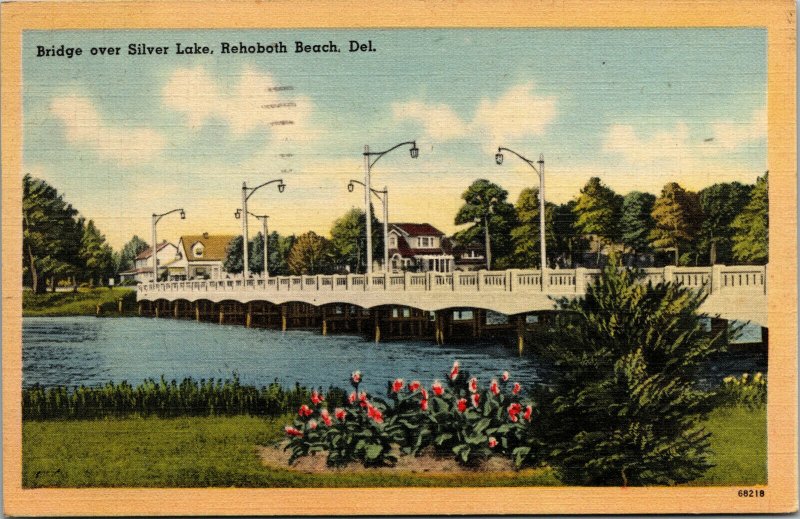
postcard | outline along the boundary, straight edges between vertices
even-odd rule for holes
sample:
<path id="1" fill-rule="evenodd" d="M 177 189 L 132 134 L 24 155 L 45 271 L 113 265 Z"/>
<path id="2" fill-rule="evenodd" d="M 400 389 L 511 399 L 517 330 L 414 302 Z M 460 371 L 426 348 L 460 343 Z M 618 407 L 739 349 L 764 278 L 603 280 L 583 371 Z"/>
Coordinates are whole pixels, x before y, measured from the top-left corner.
<path id="1" fill-rule="evenodd" d="M 3 511 L 10 515 L 324 515 L 753 513 L 797 511 L 797 371 L 795 5 L 787 1 L 617 2 L 336 2 L 10 2 L 2 4 Z"/>

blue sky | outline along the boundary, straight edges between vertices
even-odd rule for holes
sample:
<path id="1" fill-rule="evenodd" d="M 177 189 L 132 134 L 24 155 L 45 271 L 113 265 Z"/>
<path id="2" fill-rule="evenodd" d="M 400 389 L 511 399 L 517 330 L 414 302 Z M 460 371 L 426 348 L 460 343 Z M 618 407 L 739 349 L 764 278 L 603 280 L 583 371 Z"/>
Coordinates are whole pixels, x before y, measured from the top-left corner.
<path id="1" fill-rule="evenodd" d="M 52 182 L 87 218 L 92 218 L 117 249 L 135 233 L 149 240 L 149 214 L 183 206 L 187 220 L 165 219 L 159 226 L 159 235 L 175 241 L 181 233 L 241 231 L 232 214 L 239 205 L 242 180 L 251 185 L 282 176 L 288 185 L 284 194 L 263 190 L 251 197 L 251 211 L 270 214 L 271 228 L 286 233 L 314 230 L 326 234 L 335 218 L 364 199 L 345 188 L 349 178 L 363 179 L 362 146 L 382 150 L 402 141 L 416 139 L 421 153 L 416 161 L 400 149 L 383 158 L 373 169 L 374 187 L 389 187 L 391 221 L 426 221 L 451 233 L 460 195 L 475 178 L 488 178 L 507 188 L 514 203 L 520 190 L 537 182 L 525 164 L 509 157 L 502 167 L 494 165 L 494 150 L 502 144 L 532 158 L 546 156 L 547 200 L 564 202 L 575 196 L 588 178 L 595 175 L 622 194 L 635 189 L 656 193 L 670 180 L 696 190 L 715 182 L 736 180 L 751 183 L 768 167 L 766 163 L 766 31 L 756 29 L 596 30 L 311 30 L 27 32 L 24 36 L 24 171 Z M 221 55 L 219 42 L 268 44 L 282 40 L 290 48 L 287 54 Z M 72 58 L 35 58 L 38 45 L 80 46 L 85 54 Z M 335 41 L 343 50 L 334 54 L 294 54 L 297 40 L 312 44 Z M 168 56 L 128 56 L 127 45 L 139 42 L 170 47 Z M 175 55 L 175 43 L 208 45 L 215 53 L 207 56 Z M 376 52 L 348 53 L 347 40 L 372 41 Z M 90 47 L 121 46 L 122 56 L 89 56 Z M 272 124 L 291 119 L 292 125 Z"/>

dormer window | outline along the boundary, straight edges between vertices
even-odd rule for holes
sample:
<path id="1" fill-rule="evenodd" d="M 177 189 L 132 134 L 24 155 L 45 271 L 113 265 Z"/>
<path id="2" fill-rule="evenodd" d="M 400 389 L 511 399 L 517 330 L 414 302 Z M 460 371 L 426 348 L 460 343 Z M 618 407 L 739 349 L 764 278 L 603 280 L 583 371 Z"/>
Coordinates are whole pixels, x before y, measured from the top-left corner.
<path id="1" fill-rule="evenodd" d="M 197 257 L 202 257 L 204 252 L 204 248 L 203 244 L 198 242 L 193 247 L 192 251 L 194 256 Z"/>
<path id="2" fill-rule="evenodd" d="M 390 236 L 389 239 L 389 247 L 396 248 L 397 246 L 397 240 L 396 236 Z"/>

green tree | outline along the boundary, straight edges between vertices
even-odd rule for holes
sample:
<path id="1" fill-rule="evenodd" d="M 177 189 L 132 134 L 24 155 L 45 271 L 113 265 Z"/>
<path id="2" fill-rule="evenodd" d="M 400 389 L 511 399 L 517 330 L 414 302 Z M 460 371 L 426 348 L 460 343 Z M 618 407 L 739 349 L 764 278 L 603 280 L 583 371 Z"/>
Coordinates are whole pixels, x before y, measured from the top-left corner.
<path id="1" fill-rule="evenodd" d="M 554 244 L 552 251 L 549 255 L 554 258 L 556 263 L 566 268 L 574 268 L 575 260 L 575 256 L 581 251 L 585 249 L 586 241 L 576 230 L 576 222 L 577 220 L 574 209 L 578 201 L 572 200 L 566 203 L 556 206 L 553 215 L 553 222 Z"/>
<path id="2" fill-rule="evenodd" d="M 229 242 L 226 251 L 226 256 L 223 262 L 223 269 L 227 272 L 237 274 L 243 272 L 243 237 L 239 234 Z M 252 242 L 249 242 L 248 254 L 252 255 Z"/>
<path id="3" fill-rule="evenodd" d="M 288 264 L 288 260 L 289 254 L 296 240 L 295 235 L 282 236 L 276 232 L 271 232 L 269 238 L 269 269 L 270 275 L 290 275 L 290 270 Z"/>
<path id="4" fill-rule="evenodd" d="M 366 272 L 366 217 L 364 211 L 353 207 L 341 217 L 336 220 L 331 229 L 331 244 L 333 249 L 335 265 L 339 267 L 346 266 L 354 273 Z M 372 211 L 372 232 L 373 258 L 383 258 L 383 224 L 374 216 L 376 212 Z"/>
<path id="5" fill-rule="evenodd" d="M 515 207 L 517 225 L 510 231 L 514 247 L 513 256 L 514 265 L 520 268 L 539 268 L 541 264 L 540 253 L 540 227 L 539 192 L 538 188 L 525 188 L 520 193 Z M 545 237 L 548 255 L 552 257 L 556 245 L 555 224 L 556 205 L 545 201 Z"/>
<path id="6" fill-rule="evenodd" d="M 52 279 L 54 290 L 58 276 L 75 275 L 81 267 L 81 260 L 79 252 L 83 230 L 81 221 L 77 219 L 78 211 L 65 201 L 56 189 L 43 180 L 37 179 L 26 174 L 23 179 L 23 276 L 30 284 L 34 292 L 40 293 L 45 291 L 47 279 Z"/>
<path id="7" fill-rule="evenodd" d="M 553 447 L 547 462 L 556 469 L 561 480 L 570 485 L 671 485 L 692 481 L 709 468 L 709 435 L 699 423 L 713 407 L 713 395 L 698 386 L 698 371 L 707 359 L 722 348 L 722 336 L 711 337 L 704 330 L 700 308 L 705 295 L 672 283 L 644 284 L 643 273 L 613 265 L 606 268 L 596 283 L 588 287 L 586 296 L 572 300 L 562 299 L 557 303 L 564 316 L 561 331 L 541 352 L 542 357 L 558 366 L 550 375 L 538 398 L 543 402 L 543 441 Z"/>
<path id="8" fill-rule="evenodd" d="M 652 214 L 655 225 L 650 234 L 651 246 L 655 249 L 661 251 L 674 251 L 674 261 L 677 266 L 680 261 L 680 251 L 689 249 L 694 241 L 699 230 L 702 218 L 702 212 L 697 194 L 686 190 L 676 183 L 672 182 L 665 185 L 660 196 L 654 203 Z"/>
<path id="9" fill-rule="evenodd" d="M 81 241 L 80 252 L 83 268 L 83 274 L 89 281 L 93 286 L 96 279 L 101 286 L 104 279 L 114 274 L 115 265 L 113 255 L 113 251 L 106 241 L 105 237 L 96 227 L 92 219 L 85 226 Z"/>
<path id="10" fill-rule="evenodd" d="M 133 269 L 135 265 L 135 258 L 142 252 L 149 248 L 147 242 L 143 240 L 136 235 L 134 235 L 123 247 L 118 256 L 117 267 L 117 272 L 122 272 Z"/>
<path id="11" fill-rule="evenodd" d="M 329 241 L 313 232 L 314 231 L 310 231 L 299 236 L 292 247 L 287 260 L 288 266 L 291 273 L 297 275 L 311 275 L 328 273 L 332 270 L 333 262 L 332 248 Z"/>
<path id="12" fill-rule="evenodd" d="M 650 243 L 649 236 L 655 224 L 651 214 L 656 198 L 653 194 L 633 191 L 625 196 L 622 203 L 620 220 L 619 224 L 620 230 L 620 239 L 624 246 L 631 250 L 634 257 L 639 253 L 648 252 Z"/>
<path id="13" fill-rule="evenodd" d="M 752 186 L 747 186 L 737 182 L 719 183 L 703 189 L 698 193 L 703 216 L 696 246 L 703 256 L 707 255 L 708 263 L 712 265 L 719 263 L 729 263 L 733 258 L 732 248 L 734 231 L 731 224 L 738 215 L 742 213 L 749 199 Z"/>
<path id="14" fill-rule="evenodd" d="M 756 184 L 751 193 L 749 201 L 741 213 L 731 222 L 731 227 L 734 233 L 732 238 L 733 242 L 733 256 L 739 262 L 763 264 L 768 263 L 769 225 L 768 171 L 763 176 L 758 178 Z"/>
<path id="15" fill-rule="evenodd" d="M 455 225 L 472 224 L 469 228 L 457 232 L 454 237 L 459 243 L 470 243 L 474 241 L 483 240 L 486 246 L 487 258 L 487 268 L 491 269 L 493 253 L 499 265 L 507 264 L 513 251 L 513 243 L 511 239 L 511 230 L 516 224 L 516 213 L 513 205 L 507 202 L 508 192 L 496 184 L 484 179 L 478 179 L 461 195 L 465 203 L 456 214 Z"/>
<path id="16" fill-rule="evenodd" d="M 611 189 L 602 183 L 598 177 L 592 177 L 582 189 L 573 210 L 576 216 L 575 226 L 577 231 L 587 237 L 592 236 L 596 237 L 602 245 L 610 245 L 618 239 L 618 224 L 622 203 L 622 197 L 618 195 Z M 602 246 L 597 246 L 597 262 L 599 265 Z"/>

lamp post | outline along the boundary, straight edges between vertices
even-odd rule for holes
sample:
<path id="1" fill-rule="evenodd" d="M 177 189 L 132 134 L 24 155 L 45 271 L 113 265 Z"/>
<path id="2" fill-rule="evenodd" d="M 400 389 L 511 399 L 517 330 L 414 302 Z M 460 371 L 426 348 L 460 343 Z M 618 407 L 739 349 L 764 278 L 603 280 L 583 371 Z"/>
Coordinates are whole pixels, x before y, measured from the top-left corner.
<path id="1" fill-rule="evenodd" d="M 157 257 L 158 250 L 156 226 L 160 219 L 167 215 L 177 212 L 180 212 L 180 219 L 185 219 L 185 212 L 183 208 L 179 208 L 160 214 L 153 213 L 151 219 L 151 230 L 152 242 L 151 251 L 153 267 L 153 282 L 157 284 L 158 278 L 157 268 L 158 264 Z"/>
<path id="2" fill-rule="evenodd" d="M 385 185 L 383 191 L 370 188 L 371 192 L 382 202 L 383 206 L 384 256 L 384 272 L 388 272 L 388 263 L 389 259 L 388 250 L 388 189 Z M 357 180 L 351 179 L 348 185 L 348 191 L 353 192 L 354 188 L 354 184 L 358 184 L 362 186 L 366 189 L 366 187 L 364 183 Z"/>
<path id="3" fill-rule="evenodd" d="M 366 224 L 367 248 L 367 274 L 372 274 L 372 248 L 371 225 L 371 209 L 370 204 L 371 182 L 371 169 L 379 159 L 388 153 L 402 146 L 411 145 L 410 152 L 410 157 L 416 159 L 418 156 L 419 150 L 416 145 L 415 141 L 407 141 L 398 144 L 384 151 L 376 152 L 369 152 L 369 145 L 365 145 L 363 155 L 364 159 L 365 179 L 365 202 Z M 373 161 L 372 157 L 375 157 Z"/>
<path id="4" fill-rule="evenodd" d="M 539 179 L 539 198 L 540 220 L 540 242 L 541 264 L 541 274 L 542 278 L 541 287 L 542 291 L 546 290 L 548 282 L 546 274 L 546 252 L 545 229 L 545 190 L 544 167 L 544 161 L 543 154 L 541 154 L 537 163 L 540 167 L 535 166 L 533 161 L 508 148 L 503 147 L 499 147 L 495 157 L 496 163 L 500 166 L 503 162 L 503 150 L 515 155 L 530 166 L 537 174 Z"/>
<path id="5" fill-rule="evenodd" d="M 248 211 L 249 215 L 257 218 L 262 222 L 263 244 L 263 275 L 266 280 L 269 276 L 268 271 L 268 215 L 257 215 Z M 238 208 L 234 214 L 236 219 L 240 219 L 242 210 Z"/>
<path id="6" fill-rule="evenodd" d="M 248 244 L 249 240 L 248 233 L 248 215 L 250 214 L 247 209 L 247 200 L 259 189 L 270 184 L 277 183 L 278 192 L 282 193 L 286 186 L 281 179 L 276 179 L 261 184 L 253 188 L 248 188 L 245 181 L 242 185 L 242 212 L 243 216 L 242 220 L 243 248 L 243 279 L 246 280 L 249 274 L 249 261 Z"/>

